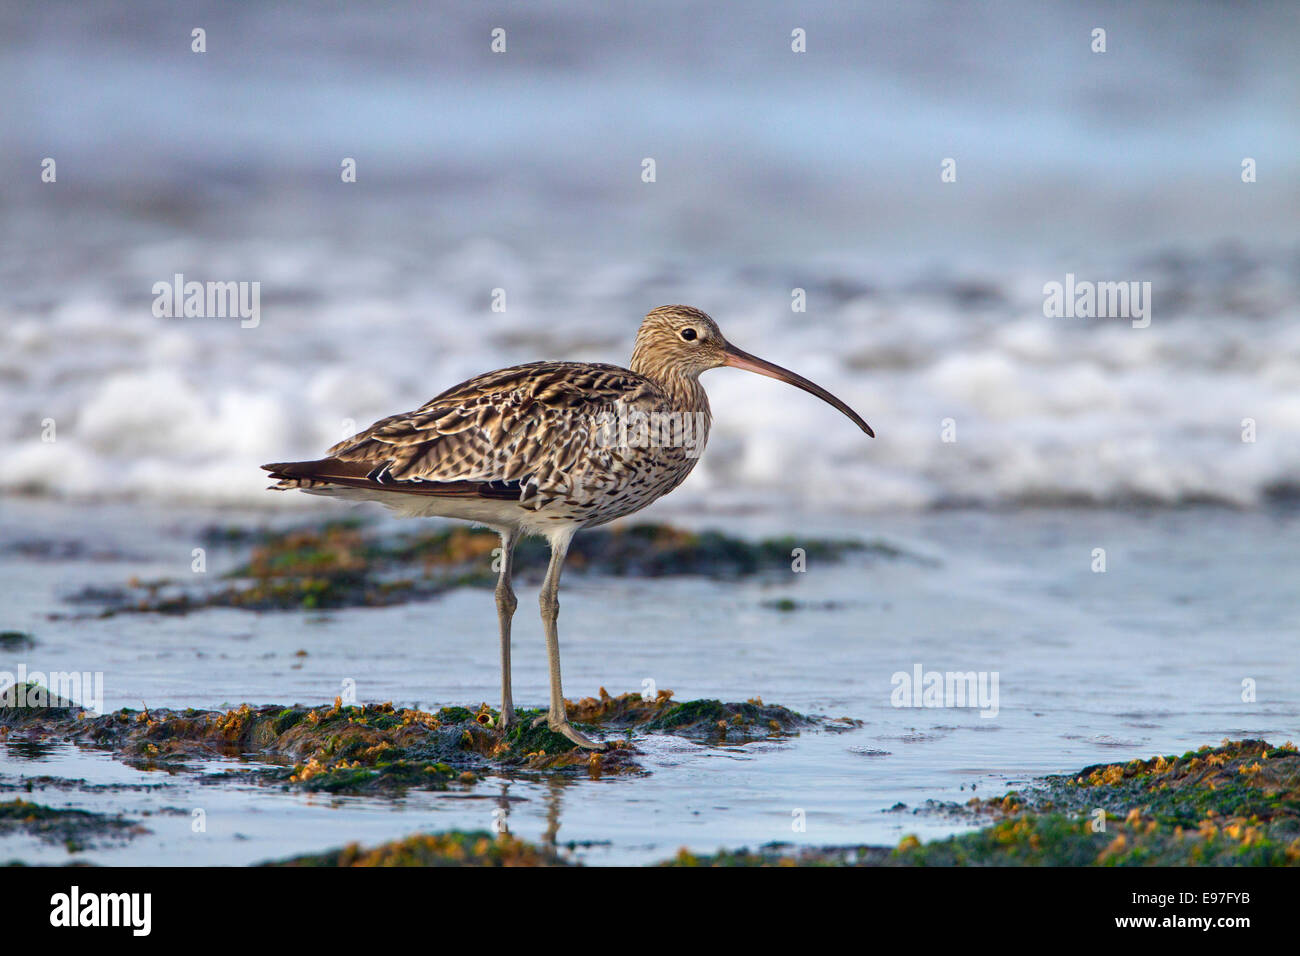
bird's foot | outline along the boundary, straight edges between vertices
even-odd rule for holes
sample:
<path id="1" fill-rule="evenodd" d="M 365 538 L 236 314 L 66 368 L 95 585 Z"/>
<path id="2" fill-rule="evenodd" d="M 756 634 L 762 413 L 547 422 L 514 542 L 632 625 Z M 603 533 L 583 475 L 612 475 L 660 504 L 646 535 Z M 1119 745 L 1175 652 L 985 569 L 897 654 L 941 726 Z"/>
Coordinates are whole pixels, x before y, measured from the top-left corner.
<path id="1" fill-rule="evenodd" d="M 605 750 L 607 746 L 604 742 L 593 741 L 571 726 L 567 719 L 555 720 L 548 714 L 543 714 L 534 720 L 532 726 L 535 728 L 545 723 L 552 732 L 560 734 L 568 739 L 581 748 L 599 751 Z"/>
<path id="2" fill-rule="evenodd" d="M 504 737 L 518 722 L 512 707 L 502 710 L 496 724 L 496 730 Z"/>

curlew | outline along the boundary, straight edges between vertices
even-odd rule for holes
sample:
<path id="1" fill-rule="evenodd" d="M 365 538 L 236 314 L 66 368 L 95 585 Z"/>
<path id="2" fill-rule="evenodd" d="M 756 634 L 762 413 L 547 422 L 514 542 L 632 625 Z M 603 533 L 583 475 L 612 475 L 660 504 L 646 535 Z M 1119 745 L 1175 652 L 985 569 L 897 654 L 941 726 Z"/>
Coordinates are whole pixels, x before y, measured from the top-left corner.
<path id="1" fill-rule="evenodd" d="M 496 591 L 502 676 L 501 730 L 504 734 L 515 721 L 511 687 L 511 624 L 517 602 L 512 585 L 512 553 L 521 534 L 537 534 L 549 539 L 551 555 L 539 599 L 549 663 L 550 707 L 541 720 L 582 748 L 603 749 L 568 723 L 562 691 L 557 627 L 559 582 L 567 551 L 575 532 L 634 513 L 677 487 L 692 470 L 706 441 L 711 415 L 700 374 L 725 365 L 775 378 L 817 396 L 846 415 L 869 436 L 875 436 L 868 424 L 842 401 L 811 381 L 729 344 L 708 314 L 688 306 L 672 305 L 651 310 L 639 328 L 629 368 L 597 363 L 540 361 L 486 373 L 443 392 L 413 412 L 388 417 L 335 446 L 321 460 L 263 465 L 278 482 L 273 488 L 379 502 L 404 515 L 461 519 L 492 529 L 501 537 L 501 561 Z"/>

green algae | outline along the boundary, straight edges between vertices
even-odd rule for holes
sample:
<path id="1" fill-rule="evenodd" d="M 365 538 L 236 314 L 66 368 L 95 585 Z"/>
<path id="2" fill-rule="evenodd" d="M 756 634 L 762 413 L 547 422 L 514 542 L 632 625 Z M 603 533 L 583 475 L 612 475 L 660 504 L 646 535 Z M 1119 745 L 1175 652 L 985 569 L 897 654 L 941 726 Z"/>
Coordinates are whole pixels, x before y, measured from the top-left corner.
<path id="1" fill-rule="evenodd" d="M 35 640 L 29 633 L 10 630 L 0 631 L 0 650 L 8 652 L 26 651 L 34 648 L 36 644 Z"/>
<path id="2" fill-rule="evenodd" d="M 683 732 L 715 742 L 741 743 L 770 736 L 790 733 L 815 724 L 822 730 L 842 730 L 861 726 L 861 722 L 847 718 L 832 719 L 807 717 L 783 707 L 766 705 L 761 699 L 756 698 L 742 703 L 728 703 L 710 699 L 671 704 L 643 725 L 647 730 L 679 733 Z"/>
<path id="3" fill-rule="evenodd" d="M 278 867 L 428 867 L 447 866 L 514 867 L 559 866 L 568 865 L 553 848 L 537 846 L 504 833 L 494 835 L 484 831 L 450 831 L 436 834 L 420 834 L 365 850 L 357 844 L 350 844 L 340 849 L 263 864 Z"/>
<path id="4" fill-rule="evenodd" d="M 150 831 L 135 821 L 120 817 L 76 809 L 55 808 L 21 799 L 0 802 L 0 837 L 21 833 L 32 835 L 47 843 L 62 844 L 72 853 L 81 851 L 94 844 L 105 842 L 120 842 Z"/>
<path id="5" fill-rule="evenodd" d="M 838 601 L 825 601 L 811 602 L 798 600 L 788 597 L 760 601 L 760 606 L 766 609 L 780 612 L 784 614 L 801 611 L 837 611 L 842 609 L 844 605 Z"/>
<path id="6" fill-rule="evenodd" d="M 472 785 L 484 774 L 554 772 L 592 776 L 638 773 L 636 734 L 671 732 L 705 744 L 733 744 L 796 733 L 803 729 L 839 729 L 844 721 L 806 716 L 756 700 L 743 703 L 704 701 L 676 704 L 666 689 L 650 699 L 634 693 L 612 696 L 602 688 L 598 696 L 565 702 L 571 721 L 586 732 L 608 736 L 606 751 L 584 751 L 545 725 L 543 710 L 520 709 L 513 726 L 501 733 L 499 712 L 484 704 L 474 710 L 457 706 L 431 713 L 395 707 L 390 703 L 347 706 L 337 699 L 331 707 L 244 706 L 230 711 L 122 710 L 102 715 L 86 712 L 67 701 L 53 701 L 63 706 L 17 706 L 12 699 L 0 707 L 0 740 L 31 745 L 67 742 L 111 751 L 120 760 L 143 769 L 182 771 L 195 759 L 214 756 L 241 758 L 245 767 L 233 773 L 264 785 L 336 793 L 394 795 L 411 788 L 432 789 Z"/>
<path id="7" fill-rule="evenodd" d="M 62 715 L 80 709 L 79 705 L 74 701 L 61 697 L 43 685 L 31 681 L 21 684 L 15 683 L 0 690 L 0 714 L 8 714 L 15 717 L 20 717 L 25 714 L 52 712 Z"/>
<path id="8" fill-rule="evenodd" d="M 1038 786 L 991 799 L 972 799 L 964 808 L 974 823 L 991 815 L 997 819 L 975 831 L 924 844 L 911 835 L 894 848 L 868 846 L 800 848 L 777 844 L 700 856 L 684 850 L 666 866 L 997 866 L 1300 866 L 1300 756 L 1293 746 L 1277 747 L 1260 740 L 1241 740 L 1182 754 L 1085 768 L 1075 775 L 1046 777 Z"/>
<path id="9" fill-rule="evenodd" d="M 755 850 L 744 848 L 733 850 L 721 850 L 713 854 L 696 854 L 686 849 L 680 850 L 677 855 L 657 865 L 661 867 L 824 867 L 886 865 L 892 852 L 889 848 L 868 846 L 856 847 L 796 847 L 791 844 L 776 842 L 763 845 Z"/>
<path id="10" fill-rule="evenodd" d="M 211 546 L 250 550 L 247 560 L 210 586 L 206 580 L 131 580 L 122 588 L 86 590 L 70 598 L 71 602 L 98 606 L 102 617 L 126 612 L 185 613 L 205 607 L 227 607 L 251 610 L 322 610 L 363 606 L 383 606 L 433 598 L 457 587 L 492 587 L 497 579 L 493 566 L 500 540 L 490 531 L 458 526 L 420 532 L 380 533 L 355 520 L 334 521 L 276 532 L 212 528 L 202 538 Z M 637 577 L 696 575 L 728 579 L 790 568 L 796 548 L 806 561 L 839 561 L 854 551 L 892 560 L 904 554 L 884 542 L 783 537 L 752 542 L 711 530 L 692 532 L 660 524 L 643 524 L 588 531 L 573 540 L 566 566 L 573 571 Z M 529 537 L 517 545 L 514 573 L 522 580 L 539 580 L 549 559 L 546 543 Z"/>

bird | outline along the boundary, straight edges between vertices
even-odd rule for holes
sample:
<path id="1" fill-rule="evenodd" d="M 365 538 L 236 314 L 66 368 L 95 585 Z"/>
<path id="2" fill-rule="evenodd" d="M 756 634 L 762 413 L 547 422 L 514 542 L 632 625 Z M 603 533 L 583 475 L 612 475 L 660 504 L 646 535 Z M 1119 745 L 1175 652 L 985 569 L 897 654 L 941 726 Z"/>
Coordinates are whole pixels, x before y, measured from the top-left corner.
<path id="1" fill-rule="evenodd" d="M 522 535 L 540 535 L 549 541 L 550 557 L 539 597 L 549 668 L 550 709 L 536 719 L 580 748 L 603 751 L 605 743 L 592 740 L 569 723 L 562 691 L 558 635 L 559 583 L 566 556 L 575 533 L 637 512 L 679 486 L 697 464 L 712 422 L 709 401 L 699 380 L 702 372 L 721 367 L 739 368 L 782 381 L 820 398 L 844 414 L 870 438 L 875 432 L 852 408 L 817 384 L 730 344 L 709 314 L 688 305 L 667 305 L 650 310 L 639 327 L 629 366 L 571 361 L 537 361 L 481 374 L 442 392 L 412 412 L 390 416 L 330 448 L 323 459 L 261 465 L 277 483 L 269 488 L 381 503 L 402 516 L 460 519 L 492 530 L 501 537 L 500 566 L 495 592 L 499 626 L 502 704 L 497 728 L 504 735 L 516 724 L 511 677 L 511 625 L 518 602 L 512 584 L 513 550 Z"/>

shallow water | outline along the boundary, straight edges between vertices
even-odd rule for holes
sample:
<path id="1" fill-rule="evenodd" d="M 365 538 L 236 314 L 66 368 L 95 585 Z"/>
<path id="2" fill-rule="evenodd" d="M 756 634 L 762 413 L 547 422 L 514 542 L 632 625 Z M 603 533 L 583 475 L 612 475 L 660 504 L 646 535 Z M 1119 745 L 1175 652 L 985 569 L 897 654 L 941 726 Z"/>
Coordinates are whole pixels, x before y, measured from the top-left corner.
<path id="1" fill-rule="evenodd" d="M 934 838 L 969 825 L 940 812 L 912 813 L 929 800 L 961 802 L 1092 763 L 1175 752 L 1232 737 L 1261 736 L 1277 742 L 1300 737 L 1300 557 L 1290 545 L 1299 520 L 1294 513 L 1188 509 L 1129 513 L 1065 510 L 1005 514 L 959 511 L 847 520 L 801 515 L 707 516 L 662 505 L 653 517 L 749 534 L 787 533 L 880 538 L 904 550 L 902 558 L 861 557 L 735 582 L 687 578 L 636 580 L 570 573 L 562 587 L 561 643 L 568 696 L 640 690 L 647 679 L 681 699 L 755 697 L 807 712 L 861 719 L 861 728 L 716 749 L 664 735 L 640 742 L 646 775 L 598 779 L 487 778 L 474 787 L 391 800 L 291 793 L 219 779 L 237 760 L 213 760 L 183 774 L 132 770 L 95 751 L 0 745 L 0 785 L 44 775 L 150 789 L 35 788 L 28 800 L 126 813 L 155 833 L 76 854 L 93 862 L 251 863 L 360 841 L 369 844 L 423 830 L 490 827 L 503 807 L 512 833 L 577 845 L 575 856 L 593 863 L 648 862 L 671 856 L 682 845 L 700 851 L 770 842 L 895 844 L 906 832 Z M 184 616 L 47 617 L 89 611 L 64 599 L 84 586 L 186 574 L 203 525 L 260 520 L 245 513 L 198 511 L 161 513 L 118 504 L 95 508 L 6 500 L 0 570 L 6 583 L 3 628 L 30 631 L 38 641 L 34 650 L 0 655 L 0 669 L 103 671 L 106 709 L 328 702 L 352 679 L 360 700 L 437 706 L 497 700 L 495 617 L 489 591 L 466 589 L 427 603 L 307 614 L 207 610 Z M 894 707 L 892 677 L 920 665 L 926 670 L 998 673 L 997 716 L 964 707 Z M 530 587 L 524 587 L 514 637 L 515 698 L 525 706 L 545 703 L 545 658 Z M 61 862 L 68 850 L 17 838 L 0 841 L 0 857 Z M 218 574 L 236 555 L 211 550 L 208 574 Z M 1107 572 L 1089 570 L 1097 547 L 1106 548 Z M 207 832 L 191 833 L 191 813 L 205 810 Z M 794 612 L 764 606 L 785 597 L 800 603 Z M 1256 701 L 1242 702 L 1246 679 L 1256 681 Z M 139 817 L 168 806 L 184 812 Z"/>

